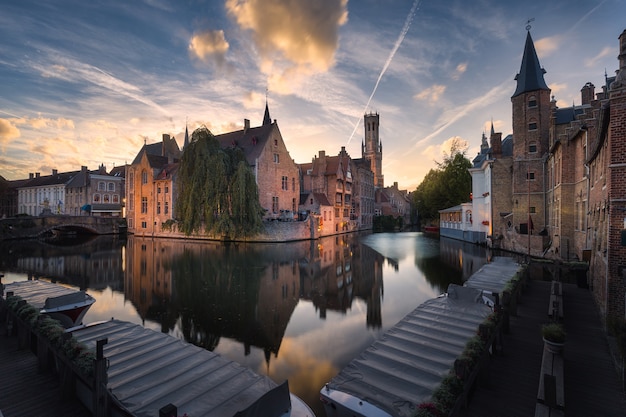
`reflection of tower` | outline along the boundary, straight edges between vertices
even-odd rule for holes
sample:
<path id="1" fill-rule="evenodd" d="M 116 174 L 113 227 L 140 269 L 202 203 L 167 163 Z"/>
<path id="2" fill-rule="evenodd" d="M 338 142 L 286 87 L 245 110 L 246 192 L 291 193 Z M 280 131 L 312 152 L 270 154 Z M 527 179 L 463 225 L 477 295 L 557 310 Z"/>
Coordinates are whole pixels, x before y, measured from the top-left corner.
<path id="1" fill-rule="evenodd" d="M 382 144 L 379 137 L 379 113 L 370 113 L 364 115 L 364 141 L 362 145 L 362 158 L 369 162 L 371 171 L 374 173 L 374 186 L 377 188 L 384 188 L 382 169 Z"/>

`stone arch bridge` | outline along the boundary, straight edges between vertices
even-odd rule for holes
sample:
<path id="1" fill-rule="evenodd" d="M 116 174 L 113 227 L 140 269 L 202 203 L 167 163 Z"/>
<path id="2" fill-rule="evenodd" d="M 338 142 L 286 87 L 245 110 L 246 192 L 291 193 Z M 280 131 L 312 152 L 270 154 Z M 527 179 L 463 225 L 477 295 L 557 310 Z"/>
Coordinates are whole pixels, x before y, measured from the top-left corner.
<path id="1" fill-rule="evenodd" d="M 3 219 L 0 220 L 0 239 L 12 239 L 35 238 L 63 235 L 76 234 L 93 234 L 100 235 L 125 233 L 127 228 L 126 219 L 117 217 L 79 216 L 52 215 L 48 216 L 28 216 Z"/>

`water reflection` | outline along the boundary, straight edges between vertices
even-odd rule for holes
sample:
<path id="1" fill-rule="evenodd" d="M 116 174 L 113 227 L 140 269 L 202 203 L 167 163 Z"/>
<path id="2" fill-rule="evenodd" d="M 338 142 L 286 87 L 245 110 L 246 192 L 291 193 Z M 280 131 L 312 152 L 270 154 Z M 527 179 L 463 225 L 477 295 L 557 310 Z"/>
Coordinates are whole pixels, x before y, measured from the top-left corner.
<path id="1" fill-rule="evenodd" d="M 293 392 L 307 402 L 319 417 L 325 416 L 318 397 L 319 388 L 370 344 L 422 302 L 445 291 L 450 282 L 460 283 L 486 262 L 488 257 L 483 248 L 448 239 L 431 239 L 419 233 L 344 235 L 317 240 L 280 244 L 230 244 L 130 237 L 126 240 L 103 237 L 60 247 L 37 241 L 0 242 L 0 272 L 6 273 L 5 281 L 42 277 L 88 290 L 97 300 L 85 318 L 86 322 L 116 318 L 133 322 L 176 336 L 237 361 L 259 373 L 265 373 L 278 382 L 288 379 Z"/>

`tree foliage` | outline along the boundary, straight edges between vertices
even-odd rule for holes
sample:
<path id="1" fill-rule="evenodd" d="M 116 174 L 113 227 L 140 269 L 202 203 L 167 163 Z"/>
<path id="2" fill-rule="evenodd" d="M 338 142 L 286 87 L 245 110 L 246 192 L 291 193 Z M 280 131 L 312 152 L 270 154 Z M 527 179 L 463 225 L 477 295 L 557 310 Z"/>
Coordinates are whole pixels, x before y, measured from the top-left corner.
<path id="1" fill-rule="evenodd" d="M 470 200 L 471 186 L 471 176 L 468 170 L 471 166 L 471 162 L 465 157 L 465 153 L 458 144 L 454 141 L 449 154 L 445 154 L 443 162 L 437 164 L 437 168 L 430 170 L 413 194 L 414 204 L 417 209 L 421 224 L 438 223 L 439 216 L 438 211 L 447 208 L 455 206 Z"/>
<path id="2" fill-rule="evenodd" d="M 193 132 L 190 143 L 184 150 L 180 164 L 177 182 L 179 192 L 176 204 L 177 219 L 181 230 L 188 235 L 201 230 L 204 225 L 204 232 L 235 238 L 254 235 L 262 229 L 262 217 L 263 211 L 258 199 L 258 189 L 253 172 L 248 165 L 242 150 L 238 148 L 222 148 L 217 140 L 205 126 Z"/>

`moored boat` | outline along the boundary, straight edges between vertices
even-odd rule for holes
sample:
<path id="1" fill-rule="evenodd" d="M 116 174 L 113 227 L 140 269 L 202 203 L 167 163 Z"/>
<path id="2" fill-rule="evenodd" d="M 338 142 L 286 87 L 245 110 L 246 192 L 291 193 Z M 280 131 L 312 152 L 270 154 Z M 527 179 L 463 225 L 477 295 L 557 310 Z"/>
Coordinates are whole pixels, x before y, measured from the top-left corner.
<path id="1" fill-rule="evenodd" d="M 4 294 L 7 296 L 11 294 L 20 297 L 28 303 L 39 310 L 41 314 L 46 314 L 57 320 L 59 320 L 64 327 L 68 328 L 76 326 L 82 323 L 84 317 L 90 307 L 96 300 L 84 291 L 71 288 L 58 284 L 37 280 L 29 280 L 10 283 L 4 285 Z"/>

